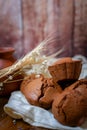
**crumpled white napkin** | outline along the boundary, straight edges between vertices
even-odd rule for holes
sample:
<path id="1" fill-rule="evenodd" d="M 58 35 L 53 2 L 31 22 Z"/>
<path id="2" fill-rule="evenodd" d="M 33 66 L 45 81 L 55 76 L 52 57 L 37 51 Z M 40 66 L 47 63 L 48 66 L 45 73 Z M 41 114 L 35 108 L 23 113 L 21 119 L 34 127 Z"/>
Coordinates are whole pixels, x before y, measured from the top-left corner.
<path id="1" fill-rule="evenodd" d="M 17 91 L 12 93 L 10 98 L 8 102 L 9 103 L 5 105 L 4 108 L 5 112 L 12 117 L 17 119 L 18 117 L 18 119 L 21 118 L 26 122 L 34 126 L 38 126 L 46 128 L 56 129 L 63 130 L 82 130 L 82 129 L 78 127 L 74 128 L 61 125 L 58 121 L 55 120 L 52 113 L 51 112 L 51 111 L 46 110 L 42 108 L 34 106 L 29 104 L 24 96 L 20 91 Z"/>
<path id="2" fill-rule="evenodd" d="M 29 103 L 26 99 L 24 95 L 19 91 L 16 91 L 12 93 L 10 98 L 9 99 L 8 103 L 4 106 L 4 111 L 10 116 L 16 119 L 20 119 L 21 118 L 26 122 L 34 126 L 42 127 L 47 128 L 55 129 L 60 130 L 87 130 L 87 123 L 85 123 L 84 128 L 84 129 L 81 127 L 71 127 L 65 126 L 61 124 L 56 120 L 51 112 L 51 110 L 49 110 L 49 111 L 39 107 L 34 106 L 30 104 Z M 80 56 L 76 56 L 73 58 L 77 59 L 81 59 L 83 63 L 82 71 L 81 74 L 80 78 L 85 78 L 87 75 L 87 59 L 85 57 L 78 55 Z"/>

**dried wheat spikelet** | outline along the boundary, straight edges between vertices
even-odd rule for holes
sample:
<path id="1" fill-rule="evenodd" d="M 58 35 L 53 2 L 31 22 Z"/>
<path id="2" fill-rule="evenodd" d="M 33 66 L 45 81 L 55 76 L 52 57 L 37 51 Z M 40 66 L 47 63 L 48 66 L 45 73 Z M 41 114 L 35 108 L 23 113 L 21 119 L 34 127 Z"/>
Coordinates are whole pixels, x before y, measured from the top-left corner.
<path id="1" fill-rule="evenodd" d="M 39 44 L 38 45 L 37 47 L 30 52 L 26 54 L 23 58 L 20 59 L 11 66 L 3 69 L 1 70 L 0 71 L 0 78 L 4 77 L 5 76 L 11 75 L 13 72 L 13 76 L 15 76 L 15 72 L 17 74 L 25 72 L 24 71 L 24 69 L 29 68 L 32 64 L 36 64 L 41 63 L 46 60 L 50 60 L 48 59 L 53 58 L 57 56 L 63 52 L 65 48 L 64 47 L 60 48 L 57 47 L 56 44 L 58 42 L 61 40 L 58 36 L 57 33 L 54 33 L 50 35 L 44 40 Z"/>

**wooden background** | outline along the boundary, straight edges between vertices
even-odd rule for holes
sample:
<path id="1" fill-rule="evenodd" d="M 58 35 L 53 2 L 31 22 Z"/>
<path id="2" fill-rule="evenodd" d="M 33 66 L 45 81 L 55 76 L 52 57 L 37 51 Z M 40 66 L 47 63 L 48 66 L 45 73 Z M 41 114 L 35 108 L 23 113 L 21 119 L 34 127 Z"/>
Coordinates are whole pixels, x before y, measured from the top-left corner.
<path id="1" fill-rule="evenodd" d="M 77 54 L 81 54 L 85 56 L 87 56 L 87 50 L 86 52 L 87 46 L 87 0 L 0 0 L 0 47 L 5 46 L 11 46 L 15 48 L 15 54 L 14 54 L 16 58 L 19 58 L 23 56 L 28 52 L 32 50 L 35 46 L 47 37 L 47 35 L 56 30 L 57 30 L 57 32 L 60 36 L 61 41 L 57 43 L 57 46 L 66 45 L 67 49 L 65 54 L 64 52 L 64 56 L 72 56 Z"/>

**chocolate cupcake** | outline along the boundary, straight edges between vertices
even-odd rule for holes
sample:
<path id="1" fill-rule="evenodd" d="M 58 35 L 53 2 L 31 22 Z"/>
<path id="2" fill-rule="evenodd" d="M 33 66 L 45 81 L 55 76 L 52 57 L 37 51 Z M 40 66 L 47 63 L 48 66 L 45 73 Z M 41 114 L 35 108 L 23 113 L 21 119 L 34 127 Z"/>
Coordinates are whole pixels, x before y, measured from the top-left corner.
<path id="1" fill-rule="evenodd" d="M 77 81 L 79 77 L 81 72 L 82 64 L 80 60 L 73 60 L 72 58 L 68 57 L 64 58 L 63 58 L 57 61 L 52 65 L 48 67 L 48 69 L 53 78 L 56 83 L 57 81 L 59 85 L 60 84 L 62 87 L 66 88 L 65 87 L 70 85 L 76 81 Z"/>
<path id="2" fill-rule="evenodd" d="M 76 82 L 69 87 L 64 90 L 58 97 L 58 99 L 56 96 L 56 100 L 53 102 L 52 107 L 52 113 L 53 113 L 55 118 L 61 123 L 64 125 L 73 126 L 77 126 L 77 125 L 81 118 L 82 119 L 84 117 L 86 117 L 87 113 L 87 80 L 83 79 L 81 80 L 80 80 Z"/>
<path id="3" fill-rule="evenodd" d="M 54 83 L 52 79 L 48 78 L 44 78 L 41 74 L 40 76 L 35 78 L 35 76 L 33 80 L 30 80 L 31 79 L 31 78 L 28 78 L 27 80 L 23 81 L 23 83 L 22 83 L 20 88 L 21 92 L 25 95 L 26 99 L 30 102 L 29 103 L 33 105 L 42 107 L 48 109 L 51 107 L 53 101 L 56 94 L 57 93 L 63 92 L 62 91 L 61 87 L 57 84 Z M 29 79 L 29 82 L 28 80 L 28 79 Z M 27 83 L 25 82 L 27 81 Z"/>

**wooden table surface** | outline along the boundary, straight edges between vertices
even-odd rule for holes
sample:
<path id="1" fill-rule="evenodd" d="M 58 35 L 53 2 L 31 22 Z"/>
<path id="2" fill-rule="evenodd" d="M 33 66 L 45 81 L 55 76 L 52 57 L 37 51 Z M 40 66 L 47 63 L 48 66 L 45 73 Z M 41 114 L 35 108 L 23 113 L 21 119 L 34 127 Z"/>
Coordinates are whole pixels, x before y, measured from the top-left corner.
<path id="1" fill-rule="evenodd" d="M 15 120 L 10 117 L 4 112 L 3 108 L 4 104 L 6 104 L 8 100 L 8 98 L 6 97 L 2 98 L 1 96 L 0 99 L 0 130 L 50 130 L 50 129 L 35 127 L 30 125 L 26 123 L 22 120 Z"/>

